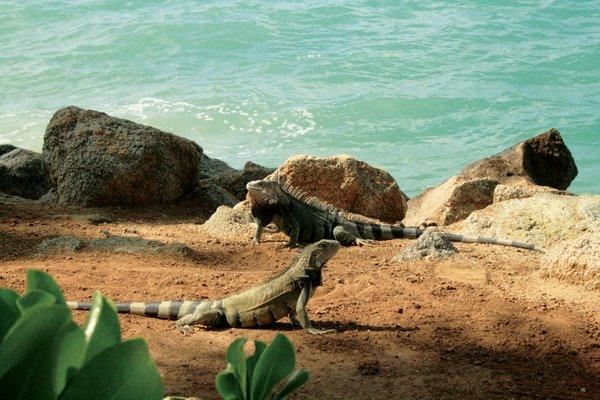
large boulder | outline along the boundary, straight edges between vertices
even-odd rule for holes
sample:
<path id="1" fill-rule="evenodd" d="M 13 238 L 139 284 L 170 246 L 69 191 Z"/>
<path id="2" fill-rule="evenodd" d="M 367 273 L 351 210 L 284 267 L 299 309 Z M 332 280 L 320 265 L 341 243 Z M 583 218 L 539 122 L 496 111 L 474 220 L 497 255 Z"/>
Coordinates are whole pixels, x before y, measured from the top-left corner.
<path id="1" fill-rule="evenodd" d="M 407 197 L 400 189 L 394 179 L 388 172 L 346 155 L 340 155 L 327 158 L 321 158 L 305 155 L 298 155 L 290 158 L 266 179 L 279 179 L 297 188 L 330 204 L 348 211 L 387 222 L 394 223 L 403 219 L 406 211 L 406 203 Z"/>
<path id="2" fill-rule="evenodd" d="M 484 208 L 493 203 L 495 186 L 499 184 L 510 186 L 531 186 L 538 185 L 561 190 L 566 189 L 577 174 L 577 168 L 570 152 L 558 131 L 552 128 L 549 131 L 519 143 L 496 155 L 469 164 L 458 174 L 436 187 L 428 189 L 408 202 L 408 209 L 403 224 L 410 225 L 430 224 L 447 225 L 466 218 L 473 211 Z"/>
<path id="3" fill-rule="evenodd" d="M 273 168 L 267 168 L 249 161 L 244 166 L 243 170 L 239 171 L 238 170 L 224 171 L 212 177 L 212 181 L 217 185 L 223 188 L 234 195 L 239 200 L 244 200 L 247 193 L 246 184 L 251 181 L 255 180 L 259 180 L 264 178 L 276 170 Z"/>
<path id="4" fill-rule="evenodd" d="M 31 199 L 37 199 L 47 193 L 51 187 L 42 159 L 41 154 L 28 150 L 17 148 L 0 156 L 0 190 L 10 195 Z"/>
<path id="5" fill-rule="evenodd" d="M 202 156 L 200 171 L 200 179 L 204 179 L 211 178 L 222 173 L 233 172 L 238 171 L 227 164 L 227 163 L 219 159 L 212 158 L 203 153 Z"/>
<path id="6" fill-rule="evenodd" d="M 14 146 L 9 144 L 1 144 L 0 147 L 0 156 L 1 156 L 18 148 Z"/>
<path id="7" fill-rule="evenodd" d="M 600 236 L 600 195 L 569 196 L 546 193 L 522 199 L 513 199 L 495 203 L 484 209 L 473 212 L 469 217 L 453 226 L 452 230 L 471 235 L 504 238 L 528 242 L 543 247 L 547 247 L 559 242 L 572 239 L 586 233 L 593 233 Z"/>
<path id="8" fill-rule="evenodd" d="M 548 251 L 540 260 L 542 277 L 554 278 L 595 290 L 600 290 L 600 234 L 596 232 L 594 233 L 588 233 L 571 240 L 559 242 Z"/>
<path id="9" fill-rule="evenodd" d="M 67 107 L 57 111 L 49 122 L 44 138 L 43 157 L 48 167 L 51 179 L 57 189 L 58 201 L 63 204 L 85 206 L 99 206 L 129 204 L 169 203 L 191 192 L 199 179 L 202 148 L 193 142 L 155 128 L 116 118 L 100 112 L 72 107 Z"/>

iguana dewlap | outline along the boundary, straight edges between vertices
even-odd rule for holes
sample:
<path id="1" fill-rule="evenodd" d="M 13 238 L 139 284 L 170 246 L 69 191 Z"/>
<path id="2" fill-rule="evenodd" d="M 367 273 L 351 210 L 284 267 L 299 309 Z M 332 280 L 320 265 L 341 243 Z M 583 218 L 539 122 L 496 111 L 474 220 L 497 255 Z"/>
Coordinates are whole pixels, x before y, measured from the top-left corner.
<path id="1" fill-rule="evenodd" d="M 218 300 L 142 302 L 123 302 L 115 303 L 118 312 L 141 315 L 151 317 L 177 320 L 176 325 L 180 328 L 187 328 L 192 325 L 198 324 L 208 327 L 234 327 L 251 328 L 269 325 L 288 315 L 293 323 L 298 324 L 311 333 L 326 333 L 332 330 L 320 330 L 313 327 L 307 315 L 306 306 L 315 289 L 322 283 L 321 271 L 325 264 L 340 248 L 339 242 L 332 240 L 322 240 L 308 246 L 291 262 L 287 268 L 269 281 L 237 294 Z M 90 310 L 91 302 L 68 302 L 69 307 L 76 310 Z"/>

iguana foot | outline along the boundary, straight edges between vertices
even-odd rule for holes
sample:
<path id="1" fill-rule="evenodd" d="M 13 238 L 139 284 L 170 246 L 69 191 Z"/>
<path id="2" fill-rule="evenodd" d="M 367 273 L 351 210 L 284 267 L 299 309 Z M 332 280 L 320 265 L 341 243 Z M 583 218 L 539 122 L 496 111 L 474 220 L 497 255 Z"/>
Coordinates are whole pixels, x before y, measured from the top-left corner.
<path id="1" fill-rule="evenodd" d="M 365 245 L 369 245 L 373 246 L 378 244 L 377 240 L 356 238 L 355 241 L 356 241 L 356 245 L 361 246 Z"/>
<path id="2" fill-rule="evenodd" d="M 307 332 L 311 334 L 321 334 L 334 333 L 336 332 L 335 329 L 319 329 L 314 327 L 310 327 L 306 329 Z"/>
<path id="3" fill-rule="evenodd" d="M 176 327 L 180 333 L 184 335 L 188 335 L 191 331 L 191 326 L 189 325 L 180 324 L 179 321 L 176 321 L 175 324 Z"/>

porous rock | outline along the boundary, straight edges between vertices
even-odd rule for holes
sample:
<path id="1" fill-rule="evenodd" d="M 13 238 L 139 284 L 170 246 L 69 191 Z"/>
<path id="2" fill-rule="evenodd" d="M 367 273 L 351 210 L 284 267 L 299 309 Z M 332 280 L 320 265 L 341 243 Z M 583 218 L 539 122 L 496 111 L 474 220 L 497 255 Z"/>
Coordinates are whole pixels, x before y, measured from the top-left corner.
<path id="1" fill-rule="evenodd" d="M 402 220 L 405 214 L 407 197 L 400 189 L 394 179 L 388 172 L 346 155 L 340 155 L 327 158 L 321 158 L 305 155 L 297 155 L 290 158 L 266 179 L 280 180 L 302 190 L 310 196 L 314 196 L 332 205 L 345 210 L 372 218 L 391 223 Z"/>
<path id="2" fill-rule="evenodd" d="M 85 241 L 73 236 L 61 236 L 53 238 L 46 239 L 40 243 L 37 247 L 38 252 L 42 254 L 57 254 L 74 253 L 84 248 L 86 244 Z"/>
<path id="3" fill-rule="evenodd" d="M 546 193 L 541 193 L 527 198 L 506 200 L 491 205 L 484 209 L 473 212 L 469 217 L 453 226 L 452 230 L 463 232 L 470 235 L 512 239 L 535 244 L 544 248 L 562 241 L 572 239 L 583 234 L 593 232 L 600 235 L 600 195 L 591 195 L 569 196 Z"/>
<path id="4" fill-rule="evenodd" d="M 16 149 L 18 148 L 10 144 L 0 144 L 0 156 L 1 156 Z"/>
<path id="5" fill-rule="evenodd" d="M 238 171 L 227 164 L 227 163 L 219 159 L 212 158 L 203 153 L 202 155 L 200 171 L 200 179 L 211 178 L 219 174 L 229 172 Z"/>
<path id="6" fill-rule="evenodd" d="M 10 195 L 31 199 L 38 199 L 50 189 L 50 183 L 42 159 L 41 154 L 28 150 L 17 148 L 0 156 L 0 190 Z"/>
<path id="7" fill-rule="evenodd" d="M 548 131 L 519 143 L 500 153 L 472 163 L 467 166 L 458 174 L 436 187 L 427 190 L 409 201 L 406 216 L 403 222 L 405 225 L 412 226 L 428 223 L 440 225 L 447 225 L 466 218 L 473 211 L 484 208 L 494 202 L 494 187 L 498 184 L 528 186 L 540 185 L 560 190 L 566 189 L 577 174 L 577 168 L 574 159 L 556 128 Z"/>
<path id="8" fill-rule="evenodd" d="M 133 204 L 158 204 L 172 202 L 191 192 L 199 178 L 202 149 L 196 143 L 152 127 L 113 117 L 100 112 L 72 107 L 67 107 L 57 111 L 49 122 L 44 138 L 43 157 L 48 167 L 51 180 L 57 190 L 58 200 L 61 204 L 84 206 L 99 206 Z"/>
<path id="9" fill-rule="evenodd" d="M 566 241 L 562 241 L 550 248 L 546 254 L 540 259 L 542 277 L 553 278 L 573 284 L 579 285 L 592 290 L 600 290 L 600 233 L 596 232 L 584 234 L 574 239 Z"/>
<path id="10" fill-rule="evenodd" d="M 495 187 L 493 195 L 493 202 L 496 203 L 502 201 L 513 199 L 519 199 L 531 197 L 540 194 L 547 193 L 559 195 L 572 195 L 572 193 L 546 186 L 542 186 L 526 184 L 507 185 L 503 184 L 500 184 Z"/>
<path id="11" fill-rule="evenodd" d="M 255 225 L 249 211 L 242 210 L 225 206 L 217 207 L 217 209 L 205 223 L 200 227 L 203 231 L 216 238 L 229 239 L 236 237 L 245 237 L 249 241 L 253 236 L 255 229 Z"/>
<path id="12" fill-rule="evenodd" d="M 208 212 L 214 212 L 218 207 L 223 205 L 231 207 L 235 205 L 239 200 L 225 189 L 211 182 L 212 181 L 208 179 L 200 182 L 193 193 L 193 197 L 201 202 Z"/>
<path id="13" fill-rule="evenodd" d="M 435 260 L 441 259 L 457 253 L 457 250 L 451 241 L 440 231 L 436 228 L 428 227 L 420 237 L 404 248 L 394 258 L 394 260 L 399 261 Z"/>

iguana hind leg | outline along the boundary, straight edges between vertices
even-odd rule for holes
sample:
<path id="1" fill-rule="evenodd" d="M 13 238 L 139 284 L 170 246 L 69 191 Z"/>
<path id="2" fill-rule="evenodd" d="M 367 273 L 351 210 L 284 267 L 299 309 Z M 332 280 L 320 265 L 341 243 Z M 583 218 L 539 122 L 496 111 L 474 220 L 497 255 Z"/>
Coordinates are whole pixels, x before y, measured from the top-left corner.
<path id="1" fill-rule="evenodd" d="M 306 310 L 306 306 L 308 301 L 311 290 L 311 284 L 305 286 L 302 290 L 300 295 L 297 301 L 296 307 L 295 314 L 299 323 L 308 333 L 315 334 L 322 334 L 336 332 L 332 329 L 323 330 L 313 327 L 309 318 Z M 290 317 L 294 322 L 294 319 L 290 312 Z"/>
<path id="2" fill-rule="evenodd" d="M 184 333 L 188 331 L 192 325 L 199 324 L 208 327 L 214 326 L 218 325 L 219 321 L 221 320 L 222 314 L 219 310 L 213 309 L 208 310 L 203 310 L 195 312 L 194 313 L 185 315 L 177 320 L 175 324 L 178 329 Z"/>
<path id="3" fill-rule="evenodd" d="M 356 245 L 360 246 L 365 245 L 376 245 L 377 241 L 375 240 L 358 238 L 348 231 L 342 226 L 338 224 L 333 230 L 334 238 L 344 246 L 349 246 Z"/>

